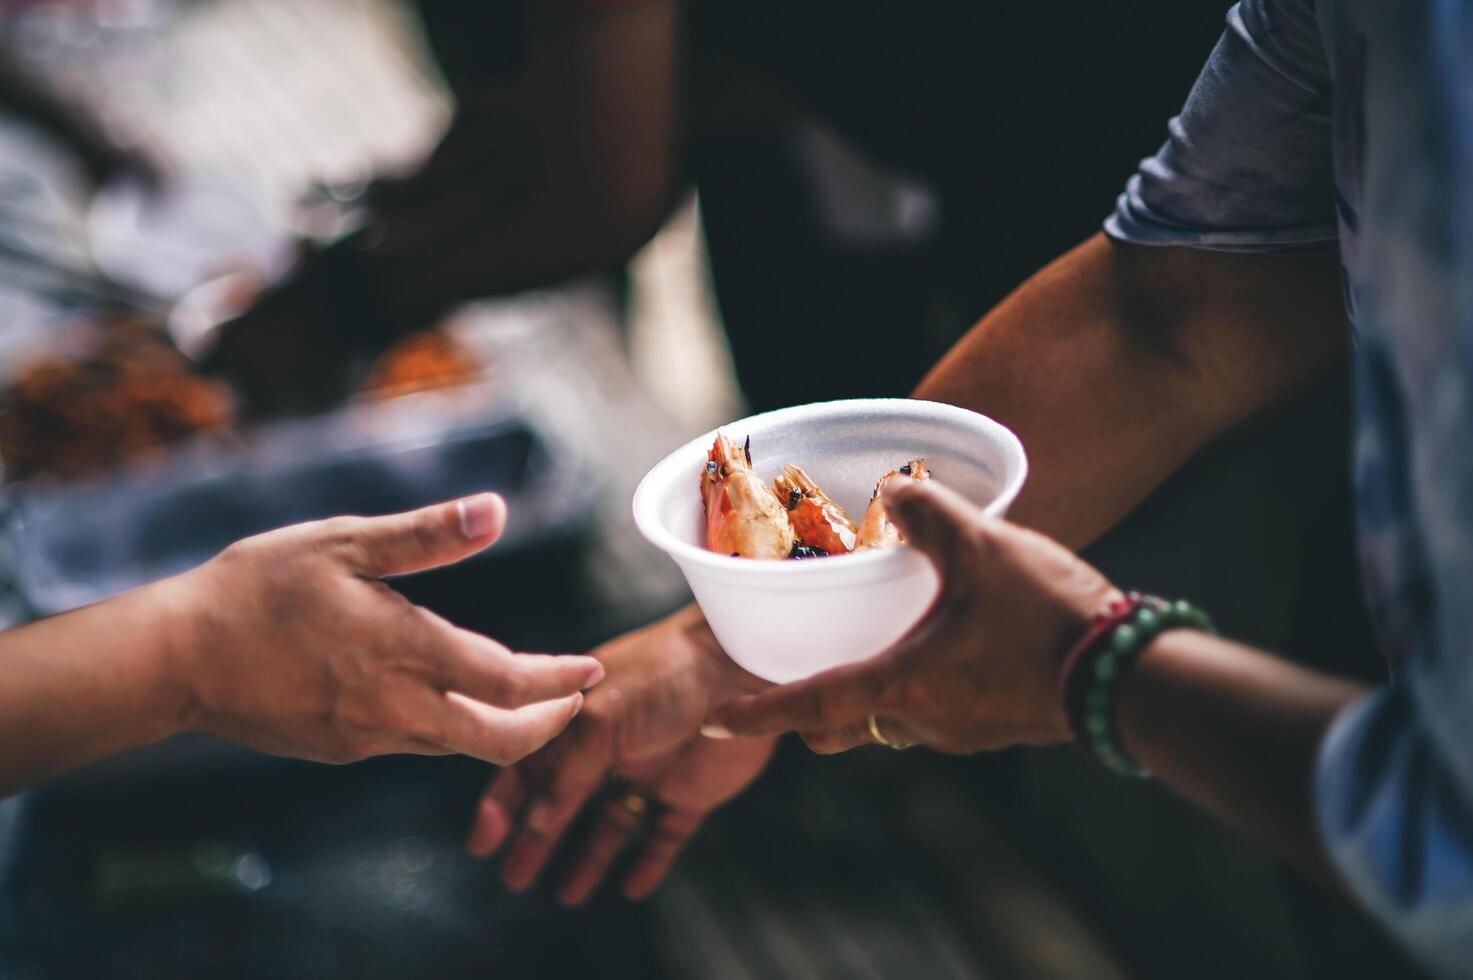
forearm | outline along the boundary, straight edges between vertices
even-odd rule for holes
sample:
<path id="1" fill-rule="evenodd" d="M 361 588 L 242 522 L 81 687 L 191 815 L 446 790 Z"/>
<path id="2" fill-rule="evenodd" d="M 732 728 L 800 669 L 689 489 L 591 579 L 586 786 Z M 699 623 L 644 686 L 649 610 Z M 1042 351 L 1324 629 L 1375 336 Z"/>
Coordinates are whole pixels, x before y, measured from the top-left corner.
<path id="1" fill-rule="evenodd" d="M 548 0 L 535 4 L 527 74 L 512 89 L 464 106 L 466 146 L 450 146 L 415 179 L 427 195 L 412 194 L 408 206 L 388 209 L 381 219 L 381 239 L 371 252 L 394 302 L 415 313 L 457 300 L 536 287 L 622 261 L 654 233 L 674 198 L 676 163 L 677 4 L 672 0 L 651 0 L 608 8 Z"/>
<path id="2" fill-rule="evenodd" d="M 1299 668 L 1280 659 L 1201 633 L 1174 630 L 1159 637 L 1143 654 L 1122 683 L 1117 718 L 1126 747 L 1155 776 L 1219 818 L 1254 837 L 1278 855 L 1328 884 L 1337 880 L 1324 852 L 1315 817 L 1313 772 L 1321 739 L 1336 713 L 1363 691 L 1357 685 Z"/>
<path id="3" fill-rule="evenodd" d="M 924 379 L 915 396 L 961 405 L 994 417 L 1016 430 L 1029 453 L 1030 479 L 1009 516 L 1075 547 L 1083 546 L 1111 526 L 1184 461 L 1215 436 L 1343 359 L 1348 345 L 1335 256 L 1254 256 L 1121 245 L 1098 235 L 1038 273 L 988 315 Z"/>
<path id="4" fill-rule="evenodd" d="M 174 652 L 186 639 L 185 614 L 177 580 L 169 580 L 105 602 L 0 634 L 0 796 L 5 796 L 63 770 L 134 747 L 155 742 L 183 729 L 188 701 L 184 679 L 177 675 Z"/>

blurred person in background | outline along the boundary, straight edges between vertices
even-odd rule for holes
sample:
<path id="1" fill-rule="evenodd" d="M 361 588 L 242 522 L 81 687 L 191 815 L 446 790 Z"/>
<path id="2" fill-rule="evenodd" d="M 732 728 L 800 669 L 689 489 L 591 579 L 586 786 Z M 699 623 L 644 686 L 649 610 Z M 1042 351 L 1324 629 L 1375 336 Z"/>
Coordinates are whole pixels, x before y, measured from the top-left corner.
<path id="1" fill-rule="evenodd" d="M 1015 428 L 1029 449 L 1033 477 L 1007 523 L 985 519 L 942 489 L 907 488 L 889 497 L 903 526 L 943 574 L 942 598 L 908 638 L 874 660 L 722 706 L 754 684 L 734 675 L 693 610 L 596 651 L 610 673 L 578 728 L 524 764 L 501 773 L 484 800 L 470 847 L 485 854 L 514 839 L 504 872 L 514 887 L 529 883 L 610 771 L 622 773 L 633 791 L 608 797 L 560 894 L 569 902 L 585 898 L 623 848 L 638 841 L 626 893 L 647 893 L 705 813 L 757 774 L 773 733 L 795 729 L 822 753 L 873 743 L 966 752 L 1087 737 L 1104 762 L 1134 772 L 1133 758 L 1181 793 L 1327 884 L 1348 891 L 1435 976 L 1467 977 L 1473 938 L 1473 668 L 1463 594 L 1473 585 L 1473 493 L 1464 464 L 1473 435 L 1468 409 L 1469 154 L 1467 10 L 1430 1 L 1374 11 L 1330 0 L 1250 0 L 1239 5 L 1162 151 L 1141 165 L 1101 234 L 1044 268 L 987 317 L 929 375 L 915 394 L 984 411 Z M 1346 363 L 1353 323 L 1359 542 L 1378 639 L 1395 678 L 1375 688 L 1301 668 L 1186 626 L 1199 617 L 1156 619 L 1101 622 L 1125 659 L 1111 661 L 1099 732 L 1070 715 L 1058 692 L 1066 653 L 1122 593 L 1070 552 L 1101 534 L 1216 435 Z M 690 736 L 714 708 L 714 733 L 761 737 L 702 742 Z M 1083 663 L 1106 662 L 1095 643 Z"/>
<path id="2" fill-rule="evenodd" d="M 600 680 L 603 668 L 591 658 L 514 654 L 492 640 L 454 626 L 397 594 L 382 579 L 451 564 L 482 550 L 499 537 L 506 507 L 496 495 L 482 494 L 404 514 L 372 518 L 344 517 L 298 525 L 243 540 L 193 571 L 78 610 L 0 633 L 0 798 L 70 768 L 187 731 L 207 733 L 269 753 L 339 763 L 385 754 L 441 755 L 459 752 L 502 765 L 519 759 L 560 732 L 583 704 L 581 691 Z"/>

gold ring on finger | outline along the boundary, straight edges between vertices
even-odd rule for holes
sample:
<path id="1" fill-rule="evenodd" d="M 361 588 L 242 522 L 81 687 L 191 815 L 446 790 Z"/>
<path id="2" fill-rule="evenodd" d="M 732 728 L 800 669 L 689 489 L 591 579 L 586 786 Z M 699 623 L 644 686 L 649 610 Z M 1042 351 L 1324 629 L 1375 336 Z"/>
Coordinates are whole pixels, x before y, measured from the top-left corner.
<path id="1" fill-rule="evenodd" d="M 867 719 L 869 731 L 875 743 L 896 750 L 904 750 L 912 747 L 914 743 L 907 743 L 892 741 L 883 734 L 875 714 L 870 714 Z"/>
<path id="2" fill-rule="evenodd" d="M 648 798 L 641 794 L 632 790 L 622 794 L 618 798 L 618 804 L 631 814 L 637 817 L 643 816 L 649 808 L 650 802 Z"/>

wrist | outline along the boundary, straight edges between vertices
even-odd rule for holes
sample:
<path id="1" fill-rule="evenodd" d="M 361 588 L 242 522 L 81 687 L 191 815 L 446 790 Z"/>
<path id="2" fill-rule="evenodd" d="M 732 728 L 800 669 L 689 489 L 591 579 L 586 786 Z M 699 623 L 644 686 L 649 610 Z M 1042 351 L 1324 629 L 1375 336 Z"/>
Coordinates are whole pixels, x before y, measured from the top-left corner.
<path id="1" fill-rule="evenodd" d="M 161 737 L 197 730 L 203 704 L 201 692 L 205 686 L 204 669 L 209 660 L 208 651 L 212 615 L 206 582 L 208 565 L 149 586 L 152 609 L 151 620 L 159 625 L 154 634 L 160 638 L 153 671 L 154 713 L 166 730 Z"/>
<path id="2" fill-rule="evenodd" d="M 1133 593 L 1111 601 L 1091 622 L 1089 627 L 1065 658 L 1058 677 L 1058 701 L 1074 735 L 1104 766 L 1122 775 L 1144 777 L 1150 774 L 1133 759 L 1123 741 L 1118 720 L 1120 696 L 1136 663 L 1167 632 L 1184 628 L 1214 633 L 1210 617 L 1184 600 L 1171 601 Z"/>

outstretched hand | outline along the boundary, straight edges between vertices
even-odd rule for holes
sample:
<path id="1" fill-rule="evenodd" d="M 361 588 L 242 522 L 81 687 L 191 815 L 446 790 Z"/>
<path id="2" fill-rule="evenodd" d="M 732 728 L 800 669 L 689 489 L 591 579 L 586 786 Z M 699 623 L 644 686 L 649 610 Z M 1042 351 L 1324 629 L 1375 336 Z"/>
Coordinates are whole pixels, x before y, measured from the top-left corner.
<path id="1" fill-rule="evenodd" d="M 713 740 L 702 737 L 698 729 L 712 706 L 735 692 L 757 689 L 762 683 L 733 667 L 718 647 L 697 610 L 691 608 L 647 628 L 613 640 L 593 653 L 607 668 L 607 679 L 590 693 L 585 708 L 566 733 L 528 759 L 497 774 L 479 804 L 467 847 L 476 856 L 487 857 L 511 841 L 502 874 L 509 887 L 519 890 L 532 886 L 585 807 L 596 806 L 599 812 L 557 894 L 565 904 L 580 904 L 592 894 L 622 851 L 633 845 L 637 854 L 622 889 L 627 897 L 639 899 L 655 889 L 707 815 L 755 780 L 772 752 L 773 739 Z"/>
<path id="2" fill-rule="evenodd" d="M 969 753 L 1022 743 L 1039 744 L 1069 740 L 1070 734 L 1056 688 L 1062 657 L 1096 612 L 1119 593 L 1101 574 L 1059 544 L 1039 534 L 983 514 L 950 489 L 935 484 L 905 482 L 886 487 L 886 507 L 911 544 L 927 556 L 940 573 L 941 587 L 936 602 L 916 626 L 890 649 L 870 659 L 727 704 L 715 712 L 714 721 L 735 735 L 762 736 L 796 729 L 816 752 L 830 753 L 877 742 L 870 720 L 890 744 L 920 744 L 951 753 Z"/>
<path id="3" fill-rule="evenodd" d="M 491 545 L 505 524 L 505 506 L 498 496 L 484 494 L 399 515 L 371 518 L 343 517 L 303 524 L 245 539 L 174 583 L 178 602 L 191 611 L 192 631 L 178 643 L 178 676 L 189 678 L 185 726 L 269 752 L 331 762 L 345 762 L 385 753 L 465 754 L 501 765 L 516 761 L 558 734 L 582 706 L 582 689 L 600 680 L 604 670 L 593 658 L 516 655 L 495 641 L 455 626 L 393 591 L 382 578 L 455 563 Z"/>

